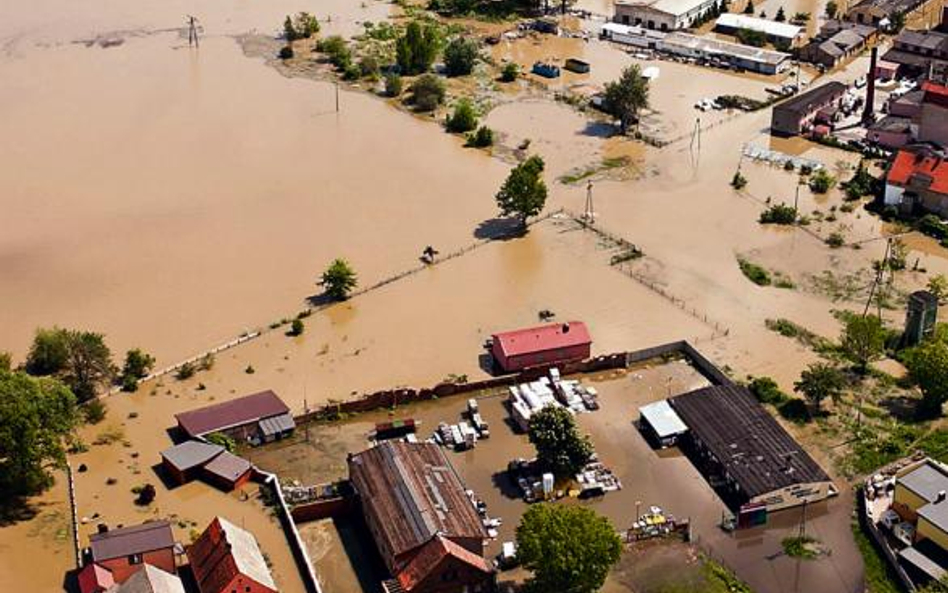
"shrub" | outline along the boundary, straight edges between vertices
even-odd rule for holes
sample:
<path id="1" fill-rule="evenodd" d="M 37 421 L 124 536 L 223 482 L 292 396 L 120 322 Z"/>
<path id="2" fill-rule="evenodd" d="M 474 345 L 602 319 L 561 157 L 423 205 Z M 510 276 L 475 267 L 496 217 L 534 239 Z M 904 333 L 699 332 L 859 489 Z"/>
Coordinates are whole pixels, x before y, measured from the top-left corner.
<path id="1" fill-rule="evenodd" d="M 491 146 L 493 143 L 493 131 L 486 126 L 482 125 L 475 133 L 470 135 L 468 139 L 467 145 L 476 148 L 483 148 Z"/>
<path id="2" fill-rule="evenodd" d="M 364 77 L 377 80 L 380 73 L 380 67 L 377 59 L 373 56 L 364 56 L 359 63 L 359 67 L 361 76 Z"/>
<path id="3" fill-rule="evenodd" d="M 816 173 L 811 176 L 809 183 L 810 190 L 815 193 L 822 194 L 826 193 L 835 186 L 836 182 L 835 178 L 827 172 L 825 168 L 821 168 Z"/>
<path id="4" fill-rule="evenodd" d="M 344 39 L 339 36 L 331 36 L 321 40 L 317 43 L 316 50 L 326 55 L 330 62 L 339 70 L 345 71 L 352 61 L 352 55 Z"/>
<path id="5" fill-rule="evenodd" d="M 739 190 L 743 189 L 748 183 L 746 178 L 739 171 L 734 174 L 731 181 L 731 185 L 734 189 Z"/>
<path id="6" fill-rule="evenodd" d="M 389 97 L 397 97 L 401 95 L 403 88 L 403 82 L 400 75 L 392 73 L 390 73 L 385 76 L 385 95 Z"/>
<path id="7" fill-rule="evenodd" d="M 294 19 L 288 15 L 285 19 L 284 24 L 284 38 L 289 42 L 305 38 L 310 38 L 319 31 L 320 27 L 316 17 L 306 12 L 299 12 Z"/>
<path id="8" fill-rule="evenodd" d="M 83 416 L 86 422 L 90 424 L 97 424 L 105 418 L 108 410 L 99 398 L 93 398 L 86 403 L 82 408 Z"/>
<path id="9" fill-rule="evenodd" d="M 759 221 L 762 224 L 792 225 L 796 222 L 798 213 L 794 207 L 781 203 L 771 205 L 769 208 L 760 214 Z"/>
<path id="10" fill-rule="evenodd" d="M 288 335 L 294 336 L 298 336 L 303 334 L 305 327 L 303 323 L 300 319 L 294 319 L 291 324 L 291 328 Z"/>
<path id="11" fill-rule="evenodd" d="M 747 386 L 754 396 L 762 403 L 767 404 L 778 405 L 788 400 L 789 396 L 783 392 L 772 378 L 764 376 L 765 377 L 755 377 L 751 379 Z"/>
<path id="12" fill-rule="evenodd" d="M 350 63 L 346 63 L 343 69 L 343 79 L 349 81 L 353 81 L 357 80 L 361 77 L 362 71 L 358 65 L 348 62 Z"/>
<path id="13" fill-rule="evenodd" d="M 738 263 L 743 274 L 751 281 L 760 286 L 769 286 L 772 282 L 770 274 L 766 269 L 760 266 L 742 258 L 738 258 Z"/>
<path id="14" fill-rule="evenodd" d="M 144 486 L 140 487 L 136 493 L 137 497 L 134 504 L 141 506 L 148 506 L 153 502 L 156 496 L 156 488 L 151 484 L 145 484 Z"/>
<path id="15" fill-rule="evenodd" d="M 465 98 L 458 101 L 452 114 L 446 121 L 446 126 L 448 131 L 454 133 L 464 133 L 474 130 L 477 126 L 477 118 L 473 107 L 468 99 Z"/>
<path id="16" fill-rule="evenodd" d="M 412 101 L 416 109 L 423 112 L 435 110 L 444 100 L 446 92 L 443 82 L 436 76 L 432 74 L 424 74 L 417 79 L 411 87 L 412 95 Z"/>
<path id="17" fill-rule="evenodd" d="M 196 370 L 194 364 L 190 362 L 184 362 L 178 369 L 175 376 L 178 380 L 185 380 L 191 378 L 195 374 Z"/>
<path id="18" fill-rule="evenodd" d="M 255 373 L 255 369 L 254 368 L 251 364 L 247 364 L 249 365 L 245 368 L 245 373 L 248 374 L 253 374 Z"/>
<path id="19" fill-rule="evenodd" d="M 444 51 L 444 59 L 446 71 L 449 76 L 463 76 L 471 73 L 478 56 L 478 48 L 477 44 L 474 40 L 462 37 L 457 37 L 447 44 Z"/>
<path id="20" fill-rule="evenodd" d="M 792 422 L 800 424 L 807 422 L 811 419 L 810 413 L 805 401 L 800 398 L 790 398 L 776 405 L 778 411 L 782 417 Z"/>
<path id="21" fill-rule="evenodd" d="M 289 46 L 285 46 L 280 49 L 278 56 L 281 60 L 288 60 L 293 58 L 295 54 L 293 48 Z"/>
<path id="22" fill-rule="evenodd" d="M 125 361 L 121 373 L 120 380 L 123 390 L 131 392 L 137 391 L 138 381 L 146 377 L 153 367 L 155 361 L 154 357 L 137 348 L 127 351 Z"/>
<path id="23" fill-rule="evenodd" d="M 766 33 L 745 28 L 740 28 L 735 33 L 735 37 L 743 44 L 755 47 L 763 47 L 767 41 Z"/>
<path id="24" fill-rule="evenodd" d="M 501 72 L 501 82 L 513 82 L 518 78 L 519 74 L 519 67 L 516 63 L 508 62 L 504 66 Z"/>
<path id="25" fill-rule="evenodd" d="M 845 243 L 845 238 L 840 232 L 836 231 L 831 233 L 825 240 L 825 243 L 832 248 L 837 248 L 842 247 Z"/>
<path id="26" fill-rule="evenodd" d="M 236 441 L 231 437 L 223 433 L 216 432 L 207 436 L 206 439 L 209 443 L 221 446 L 222 447 L 229 452 L 233 453 L 237 447 Z"/>

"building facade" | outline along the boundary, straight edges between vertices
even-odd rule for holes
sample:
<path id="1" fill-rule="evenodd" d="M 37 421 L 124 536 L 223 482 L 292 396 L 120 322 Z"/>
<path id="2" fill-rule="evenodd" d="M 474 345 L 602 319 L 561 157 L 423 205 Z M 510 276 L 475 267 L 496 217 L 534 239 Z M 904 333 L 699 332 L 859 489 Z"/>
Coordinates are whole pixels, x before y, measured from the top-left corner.
<path id="1" fill-rule="evenodd" d="M 277 588 L 264 557 L 253 535 L 222 518 L 216 517 L 198 539 L 188 548 L 187 555 L 196 582 L 201 593 L 277 593 Z"/>
<path id="2" fill-rule="evenodd" d="M 572 321 L 492 334 L 491 353 L 498 367 L 504 372 L 515 372 L 531 367 L 583 360 L 590 357 L 592 340 L 585 324 L 577 321 Z"/>
<path id="3" fill-rule="evenodd" d="M 176 572 L 175 542 L 171 526 L 167 521 L 153 521 L 134 526 L 109 530 L 103 526 L 100 532 L 90 536 L 90 545 L 86 553 L 87 563 L 92 562 L 110 571 L 115 583 L 123 583 L 145 565 L 151 565 L 172 574 Z"/>
<path id="4" fill-rule="evenodd" d="M 886 176 L 886 184 L 883 199 L 885 206 L 893 206 L 906 213 L 919 212 L 931 213 L 944 217 L 948 216 L 948 162 L 942 150 L 928 145 L 913 145 L 900 150 L 892 161 Z"/>
<path id="5" fill-rule="evenodd" d="M 619 24 L 638 26 L 651 30 L 672 31 L 689 27 L 699 17 L 716 6 L 718 0 L 657 0 L 647 1 L 617 0 L 615 4 L 615 12 L 613 20 Z"/>
<path id="6" fill-rule="evenodd" d="M 831 81 L 821 86 L 813 88 L 775 106 L 772 112 L 771 132 L 776 135 L 785 136 L 792 136 L 804 134 L 812 130 L 818 115 L 822 110 L 838 106 L 847 89 L 846 85 L 837 81 Z"/>

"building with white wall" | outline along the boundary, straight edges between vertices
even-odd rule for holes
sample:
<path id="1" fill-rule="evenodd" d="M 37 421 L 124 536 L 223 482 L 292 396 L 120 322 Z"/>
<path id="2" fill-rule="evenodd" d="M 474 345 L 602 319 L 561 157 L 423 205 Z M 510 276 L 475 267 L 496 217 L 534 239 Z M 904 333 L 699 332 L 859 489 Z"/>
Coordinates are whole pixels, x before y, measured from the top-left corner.
<path id="1" fill-rule="evenodd" d="M 670 31 L 689 27 L 696 18 L 717 6 L 718 0 L 616 0 L 614 21 L 621 24 L 639 26 L 648 29 L 664 31 Z"/>

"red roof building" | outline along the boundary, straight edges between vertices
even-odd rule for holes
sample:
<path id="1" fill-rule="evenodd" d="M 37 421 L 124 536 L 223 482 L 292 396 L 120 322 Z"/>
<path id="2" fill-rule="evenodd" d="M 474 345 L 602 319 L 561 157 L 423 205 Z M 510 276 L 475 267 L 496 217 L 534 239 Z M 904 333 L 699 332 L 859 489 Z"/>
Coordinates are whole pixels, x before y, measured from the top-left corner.
<path id="1" fill-rule="evenodd" d="M 240 440 L 246 440 L 257 443 L 266 442 L 283 437 L 294 430 L 295 423 L 288 407 L 274 392 L 269 390 L 175 415 L 179 427 L 189 438 L 197 438 L 217 432 L 226 434 Z"/>
<path id="2" fill-rule="evenodd" d="M 201 593 L 230 593 L 235 590 L 241 593 L 277 593 L 277 588 L 261 551 L 253 535 L 218 516 L 188 550 L 187 554 L 195 580 Z"/>
<path id="3" fill-rule="evenodd" d="M 948 215 L 948 160 L 942 152 L 921 146 L 910 149 L 904 149 L 898 152 L 889 169 L 886 180 L 886 187 L 884 199 L 885 204 L 898 207 L 907 212 L 918 210 L 934 213 L 944 217 Z"/>
<path id="4" fill-rule="evenodd" d="M 78 585 L 81 593 L 103 593 L 113 586 L 115 582 L 111 571 L 95 563 L 89 563 L 80 570 L 77 576 Z"/>
<path id="5" fill-rule="evenodd" d="M 923 95 L 919 113 L 918 126 L 918 141 L 923 142 L 933 142 L 944 147 L 948 145 L 948 87 L 928 81 L 921 85 Z"/>
<path id="6" fill-rule="evenodd" d="M 482 556 L 473 553 L 449 539 L 438 535 L 422 547 L 405 567 L 395 576 L 400 588 L 407 593 L 452 593 L 458 591 L 471 591 L 478 590 L 478 584 L 485 592 L 492 577 L 492 568 Z"/>
<path id="7" fill-rule="evenodd" d="M 121 528 L 94 534 L 90 537 L 89 561 L 109 570 L 115 583 L 123 583 L 144 565 L 152 565 L 172 574 L 176 573 L 175 543 L 171 525 L 166 521 L 153 521 L 134 526 Z"/>
<path id="8" fill-rule="evenodd" d="M 496 334 L 492 336 L 491 352 L 498 366 L 505 372 L 515 372 L 530 367 L 582 360 L 590 357 L 592 340 L 585 324 L 576 320 L 559 324 L 551 324 Z"/>

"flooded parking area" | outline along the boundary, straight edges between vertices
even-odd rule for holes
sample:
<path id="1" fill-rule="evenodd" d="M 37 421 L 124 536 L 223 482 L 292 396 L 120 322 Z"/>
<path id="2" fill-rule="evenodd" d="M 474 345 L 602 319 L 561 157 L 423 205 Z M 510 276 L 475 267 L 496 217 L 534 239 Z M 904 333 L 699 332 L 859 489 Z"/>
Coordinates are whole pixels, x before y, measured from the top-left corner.
<path id="1" fill-rule="evenodd" d="M 635 427 L 640 406 L 706 386 L 709 382 L 683 359 L 581 378 L 583 383 L 597 388 L 602 409 L 576 416 L 581 429 L 590 435 L 599 458 L 622 481 L 622 489 L 599 498 L 580 501 L 566 498 L 556 504 L 584 504 L 609 518 L 618 531 L 625 532 L 638 514 L 655 504 L 679 519 L 689 519 L 698 546 L 737 571 L 738 576 L 756 588 L 775 591 L 855 591 L 862 576 L 848 536 L 850 500 L 840 499 L 813 505 L 807 510 L 807 530 L 834 551 L 830 557 L 803 564 L 782 556 L 781 539 L 798 531 L 801 518 L 797 510 L 772 514 L 770 526 L 729 534 L 717 527 L 727 510 L 722 501 L 687 457 L 674 448 L 656 452 Z M 283 480 L 311 484 L 346 478 L 346 454 L 369 447 L 368 436 L 378 422 L 409 417 L 420 423 L 418 438 L 427 438 L 440 422 L 457 423 L 466 407 L 466 397 L 460 396 L 363 414 L 345 421 L 301 427 L 293 439 L 253 451 L 255 464 L 279 474 Z M 526 506 L 506 471 L 510 459 L 534 457 L 534 450 L 525 435 L 514 432 L 506 405 L 506 391 L 476 394 L 483 419 L 491 426 L 491 438 L 479 441 L 474 449 L 446 454 L 464 481 L 487 505 L 488 515 L 503 520 L 496 537 L 485 550 L 489 558 L 499 553 L 502 542 L 515 540 L 515 529 Z M 371 543 L 360 537 L 360 545 L 343 545 L 344 533 L 336 524 L 325 522 L 303 526 L 317 570 L 332 590 L 358 593 L 346 572 L 361 564 L 350 554 L 365 554 Z M 799 589 L 783 588 L 792 576 Z"/>

